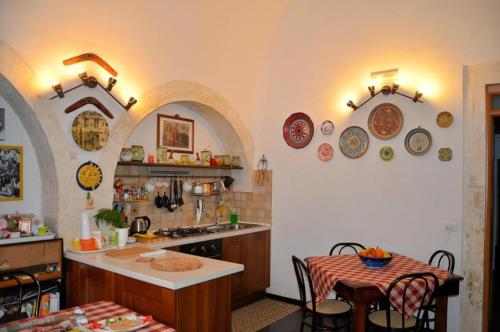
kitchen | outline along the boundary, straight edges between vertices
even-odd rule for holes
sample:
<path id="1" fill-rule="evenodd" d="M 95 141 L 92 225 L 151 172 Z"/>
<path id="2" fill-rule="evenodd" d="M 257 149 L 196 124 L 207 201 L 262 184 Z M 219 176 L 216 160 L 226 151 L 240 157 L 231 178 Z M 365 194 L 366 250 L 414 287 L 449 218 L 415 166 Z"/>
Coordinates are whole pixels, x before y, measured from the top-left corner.
<path id="1" fill-rule="evenodd" d="M 8 165 L 22 165 L 21 181 L 9 181 L 0 188 L 0 215 L 24 215 L 23 228 L 32 223 L 63 240 L 64 253 L 69 261 L 90 266 L 97 281 L 89 284 L 103 286 L 101 275 L 118 273 L 90 259 L 100 257 L 109 263 L 107 254 L 71 254 L 72 241 L 81 238 L 82 213 L 87 213 L 91 233 L 99 230 L 109 244 L 106 222 L 98 228 L 93 217 L 101 209 L 122 209 L 130 223 L 137 217 L 149 217 L 148 233 L 180 227 L 204 227 L 231 224 L 231 213 L 247 228 L 160 242 L 127 244 L 126 249 L 141 246 L 167 250 L 167 254 L 185 256 L 169 248 L 186 245 L 189 238 L 221 239 L 223 262 L 218 278 L 239 279 L 254 262 L 255 247 L 269 255 L 269 267 L 257 293 L 298 301 L 299 295 L 291 258 L 327 255 L 333 243 L 358 242 L 426 262 L 438 248 L 455 254 L 455 273 L 463 278 L 458 295 L 448 298 L 448 331 L 486 331 L 490 322 L 488 286 L 492 277 L 488 272 L 491 224 L 488 218 L 488 154 L 484 113 L 489 106 L 485 99 L 485 87 L 498 83 L 498 46 L 488 40 L 498 40 L 498 2 L 491 0 L 475 6 L 465 1 L 413 2 L 401 3 L 385 0 L 380 4 L 286 1 L 245 3 L 237 1 L 149 2 L 138 7 L 135 1 L 77 2 L 21 0 L 14 3 L 0 0 L 0 114 L 0 145 L 9 149 Z M 168 161 L 169 152 L 158 150 L 158 114 L 194 121 L 193 149 L 173 153 L 174 164 Z M 375 137 L 368 124 L 371 112 L 384 102 L 396 105 L 404 116 L 399 134 L 386 140 Z M 108 136 L 101 134 L 79 146 L 79 123 L 75 124 L 76 141 L 72 129 L 76 118 L 85 111 L 97 112 L 107 122 Z M 295 113 L 307 114 L 302 123 L 313 129 L 308 144 L 298 149 L 288 144 L 283 131 L 287 119 Z M 339 143 L 344 130 L 355 126 L 363 129 L 370 141 L 362 158 L 348 158 Z M 406 135 L 420 127 L 433 137 L 428 153 L 416 156 L 405 147 Z M 99 186 L 87 191 L 77 183 L 77 170 L 89 161 L 84 170 L 94 171 L 97 164 L 102 176 Z M 394 93 L 383 94 L 384 85 L 370 74 L 394 70 L 398 74 L 388 86 L 400 85 Z M 232 159 L 218 168 L 201 167 L 203 151 Z M 236 245 L 226 239 L 260 233 L 270 234 L 264 246 L 252 246 L 253 240 L 243 239 Z M 217 183 L 219 194 L 198 197 L 192 193 L 197 183 Z M 142 165 L 126 165 L 128 149 L 135 145 L 143 146 Z M 231 283 L 233 299 L 237 292 L 250 294 L 247 276 Z M 101 58 L 65 66 L 63 61 L 89 52 Z M 452 115 L 453 122 L 445 129 L 435 121 L 443 111 Z M 88 293 L 67 292 L 75 301 L 99 300 Z M 172 212 L 162 204 L 182 197 L 183 204 Z M 322 133 L 324 121 L 333 123 L 331 135 Z M 267 176 L 262 183 L 263 155 L 267 161 Z M 147 221 L 143 218 L 134 223 L 142 232 Z M 101 60 L 117 72 L 114 76 L 103 68 Z M 224 191 L 220 180 L 235 179 Z M 87 152 L 88 144 L 97 144 L 101 149 Z M 84 107 L 71 106 L 89 96 Z M 182 131 L 178 142 L 186 143 Z M 422 95 L 414 101 L 417 90 Z"/>

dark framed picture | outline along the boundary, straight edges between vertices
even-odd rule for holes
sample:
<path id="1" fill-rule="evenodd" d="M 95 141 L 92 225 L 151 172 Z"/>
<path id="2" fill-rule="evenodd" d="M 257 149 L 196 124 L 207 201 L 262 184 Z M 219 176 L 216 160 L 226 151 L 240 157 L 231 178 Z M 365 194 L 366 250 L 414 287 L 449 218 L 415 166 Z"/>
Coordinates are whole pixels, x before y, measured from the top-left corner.
<path id="1" fill-rule="evenodd" d="M 23 200 L 23 146 L 0 146 L 0 201 Z"/>
<path id="2" fill-rule="evenodd" d="M 194 154 L 194 120 L 182 118 L 177 115 L 173 116 L 158 114 L 157 117 L 157 147 L 163 147 L 174 152 Z"/>
<path id="3" fill-rule="evenodd" d="M 0 108 L 0 141 L 3 140 L 5 140 L 5 129 L 6 125 L 5 120 L 5 109 Z"/>

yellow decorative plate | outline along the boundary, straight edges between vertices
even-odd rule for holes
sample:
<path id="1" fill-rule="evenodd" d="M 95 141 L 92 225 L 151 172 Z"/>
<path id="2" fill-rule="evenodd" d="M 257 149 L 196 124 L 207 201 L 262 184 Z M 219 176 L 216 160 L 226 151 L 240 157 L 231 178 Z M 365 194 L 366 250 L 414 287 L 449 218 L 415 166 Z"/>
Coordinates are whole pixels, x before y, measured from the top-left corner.
<path id="1" fill-rule="evenodd" d="M 88 191 L 92 191 L 99 187 L 101 183 L 102 179 L 102 171 L 98 165 L 90 161 L 88 161 L 80 166 L 77 171 L 76 177 L 78 185 L 84 190 Z"/>

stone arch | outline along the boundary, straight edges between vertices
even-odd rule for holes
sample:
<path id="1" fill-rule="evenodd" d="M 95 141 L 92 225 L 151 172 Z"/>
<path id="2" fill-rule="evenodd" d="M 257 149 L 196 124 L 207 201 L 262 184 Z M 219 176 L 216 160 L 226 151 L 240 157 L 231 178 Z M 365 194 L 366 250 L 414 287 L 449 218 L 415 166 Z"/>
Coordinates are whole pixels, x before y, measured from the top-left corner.
<path id="1" fill-rule="evenodd" d="M 59 211 L 59 200 L 58 179 L 55 171 L 56 167 L 55 161 L 46 132 L 50 128 L 44 128 L 36 113 L 36 109 L 44 109 L 51 106 L 39 99 L 35 85 L 35 74 L 15 52 L 6 44 L 0 40 L 0 94 L 14 110 L 28 133 L 30 139 L 36 152 L 36 156 L 41 172 L 45 176 L 41 176 L 41 196 L 42 215 L 49 226 L 55 228 L 57 223 L 57 218 Z M 51 117 L 46 112 L 45 117 Z M 50 123 L 50 120 L 45 122 Z"/>
<path id="2" fill-rule="evenodd" d="M 131 117 L 121 117 L 113 129 L 115 141 L 121 144 L 120 148 L 125 144 L 128 137 L 136 126 L 148 115 L 164 105 L 178 103 L 197 111 L 205 117 L 215 131 L 219 134 L 219 138 L 227 154 L 240 155 L 244 169 L 242 172 L 234 172 L 233 177 L 238 178 L 236 188 L 240 190 L 250 190 L 251 170 L 249 166 L 254 154 L 254 143 L 245 124 L 235 110 L 220 94 L 201 84 L 196 82 L 176 80 L 178 81 L 171 81 L 148 92 L 141 96 L 137 108 L 130 111 Z M 119 151 L 115 152 L 115 161 L 118 160 Z"/>

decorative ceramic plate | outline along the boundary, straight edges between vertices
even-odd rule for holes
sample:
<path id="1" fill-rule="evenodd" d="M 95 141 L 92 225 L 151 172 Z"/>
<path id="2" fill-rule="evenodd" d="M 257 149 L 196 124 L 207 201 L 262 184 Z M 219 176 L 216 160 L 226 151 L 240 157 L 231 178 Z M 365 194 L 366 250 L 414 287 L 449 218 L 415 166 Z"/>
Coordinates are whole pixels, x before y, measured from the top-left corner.
<path id="1" fill-rule="evenodd" d="M 381 148 L 379 154 L 382 160 L 386 161 L 390 161 L 393 157 L 394 156 L 394 152 L 392 148 L 388 146 L 385 146 Z"/>
<path id="2" fill-rule="evenodd" d="M 102 171 L 98 165 L 90 161 L 88 161 L 80 166 L 77 171 L 76 176 L 77 182 L 80 187 L 84 190 L 88 191 L 92 191 L 99 187 L 101 183 L 102 179 Z"/>
<path id="3" fill-rule="evenodd" d="M 409 153 L 413 155 L 422 155 L 428 152 L 432 144 L 432 137 L 430 133 L 426 130 L 422 128 L 418 127 L 410 131 L 407 135 L 405 139 L 405 146 Z"/>
<path id="4" fill-rule="evenodd" d="M 94 111 L 84 111 L 77 116 L 73 122 L 71 132 L 72 130 L 72 137 L 77 145 L 84 150 L 89 151 L 95 151 L 99 150 L 107 143 L 109 135 L 109 130 L 107 122 L 103 116 L 99 113 Z"/>
<path id="5" fill-rule="evenodd" d="M 360 127 L 356 126 L 352 126 L 345 129 L 342 133 L 340 137 L 339 144 L 341 150 L 344 155 L 349 158 L 358 158 L 362 156 L 366 151 L 369 144 L 369 140 L 368 135 L 365 130 Z"/>
<path id="6" fill-rule="evenodd" d="M 322 161 L 330 161 L 333 155 L 333 147 L 328 143 L 323 143 L 318 147 L 317 154 L 318 158 Z"/>
<path id="7" fill-rule="evenodd" d="M 303 113 L 294 113 L 288 117 L 283 126 L 283 136 L 287 144 L 292 147 L 297 149 L 302 148 L 308 145 L 312 138 L 314 133 L 314 126 L 312 121 L 309 116 Z"/>
<path id="8" fill-rule="evenodd" d="M 332 121 L 328 120 L 327 120 L 323 122 L 321 126 L 321 132 L 326 136 L 328 136 L 332 134 L 334 129 L 334 125 Z"/>
<path id="9" fill-rule="evenodd" d="M 375 107 L 371 112 L 369 116 L 368 122 L 368 126 L 371 133 L 377 138 L 383 140 L 387 140 L 392 138 L 396 136 L 401 130 L 403 126 L 404 119 L 402 113 L 399 108 L 395 105 L 390 103 L 384 103 Z"/>
<path id="10" fill-rule="evenodd" d="M 445 111 L 438 114 L 436 120 L 438 126 L 442 128 L 446 128 L 450 126 L 452 124 L 453 120 L 453 115 L 449 112 Z"/>
<path id="11" fill-rule="evenodd" d="M 440 148 L 438 151 L 438 156 L 439 160 L 444 161 L 450 161 L 452 158 L 452 149 L 450 148 Z"/>

